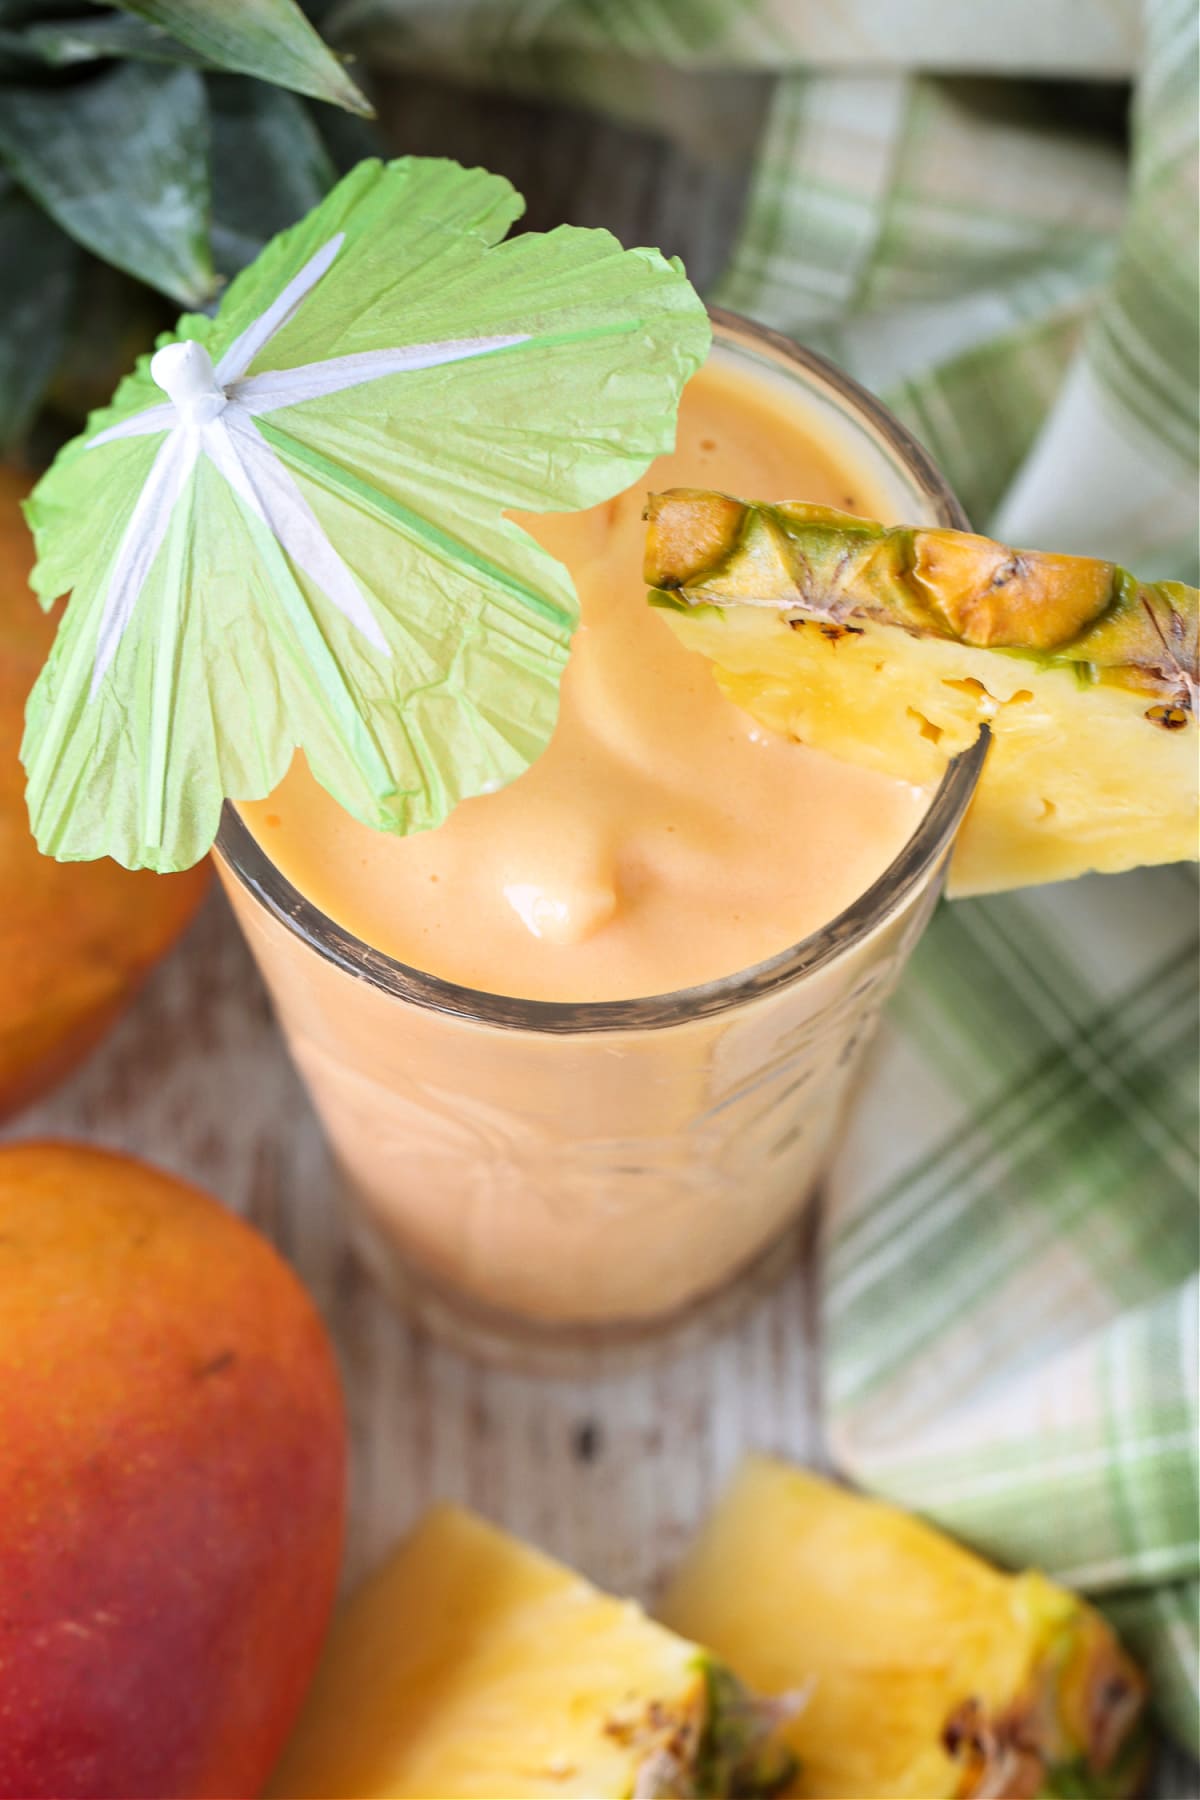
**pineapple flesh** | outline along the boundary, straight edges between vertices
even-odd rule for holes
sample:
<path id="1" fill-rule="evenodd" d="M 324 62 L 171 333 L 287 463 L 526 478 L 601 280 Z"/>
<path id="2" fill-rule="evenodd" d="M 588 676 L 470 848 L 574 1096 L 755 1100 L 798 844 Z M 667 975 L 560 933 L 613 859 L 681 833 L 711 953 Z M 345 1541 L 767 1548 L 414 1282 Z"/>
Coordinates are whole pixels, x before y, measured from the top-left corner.
<path id="1" fill-rule="evenodd" d="M 828 1800 L 939 1800 L 943 1797 L 1031 1797 L 1064 1794 L 1119 1800 L 1137 1793 L 1146 1769 L 1142 1678 L 1095 1609 L 1035 1573 L 1007 1576 L 912 1517 L 765 1457 L 749 1461 L 695 1543 L 667 1594 L 660 1616 L 674 1629 L 700 1639 L 764 1695 L 798 1690 L 806 1696 L 785 1729 L 799 1769 L 788 1793 Z"/>
<path id="2" fill-rule="evenodd" d="M 447 1506 L 433 1510 L 387 1563 L 359 1589 L 336 1622 L 305 1711 L 267 1792 L 281 1800 L 342 1796 L 350 1800 L 455 1800 L 459 1795 L 511 1800 L 547 1796 L 614 1797 L 763 1795 L 777 1791 L 791 1774 L 791 1758 L 778 1741 L 779 1708 L 756 1707 L 733 1678 L 690 1643 L 648 1619 L 635 1605 L 602 1594 L 572 1572 L 464 1511 Z"/>
<path id="3" fill-rule="evenodd" d="M 682 488 L 649 498 L 646 578 L 684 645 L 710 658 L 724 692 L 768 727 L 901 780 L 932 789 L 949 762 L 988 726 L 993 737 L 978 790 L 955 847 L 948 891 L 972 894 L 1198 856 L 1197 591 L 1178 582 L 1142 584 L 1112 564 L 1075 557 L 1018 552 L 968 533 L 881 526 L 831 509 L 801 504 L 762 505 Z"/>

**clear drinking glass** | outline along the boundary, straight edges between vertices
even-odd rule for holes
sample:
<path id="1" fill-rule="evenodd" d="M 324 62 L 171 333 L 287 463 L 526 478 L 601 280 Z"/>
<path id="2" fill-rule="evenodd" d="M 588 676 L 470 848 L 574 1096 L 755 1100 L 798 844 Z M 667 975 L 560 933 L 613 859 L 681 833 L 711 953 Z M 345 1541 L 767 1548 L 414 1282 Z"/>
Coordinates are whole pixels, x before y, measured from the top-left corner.
<path id="1" fill-rule="evenodd" d="M 856 1070 L 881 1008 L 934 907 L 954 836 L 972 795 L 987 746 L 983 741 L 951 764 L 919 827 L 890 867 L 850 908 L 791 949 L 734 975 L 685 990 L 638 999 L 574 1004 L 522 1000 L 466 989 L 395 961 L 345 932 L 288 883 L 228 805 L 217 844 L 219 869 L 243 931 L 270 989 L 285 1035 L 344 1172 L 358 1240 L 390 1290 L 431 1328 L 477 1352 L 532 1366 L 557 1366 L 608 1341 L 669 1343 L 722 1319 L 780 1258 L 833 1153 Z M 714 310 L 714 355 L 780 387 L 907 521 L 965 528 L 962 510 L 921 448 L 872 397 L 822 359 L 751 322 Z"/>

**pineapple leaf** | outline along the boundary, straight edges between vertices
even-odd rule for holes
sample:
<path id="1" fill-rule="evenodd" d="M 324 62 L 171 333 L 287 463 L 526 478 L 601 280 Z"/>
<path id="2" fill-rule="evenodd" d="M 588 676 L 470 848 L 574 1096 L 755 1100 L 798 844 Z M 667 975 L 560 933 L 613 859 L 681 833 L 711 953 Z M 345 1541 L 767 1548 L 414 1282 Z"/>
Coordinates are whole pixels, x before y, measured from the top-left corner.
<path id="1" fill-rule="evenodd" d="M 7 452 L 21 438 L 34 415 L 62 349 L 81 260 L 79 249 L 0 171 L 0 265 L 6 272 L 0 287 L 0 452 Z"/>
<path id="2" fill-rule="evenodd" d="M 1066 1765 L 1059 1765 L 1048 1772 L 1036 1800 L 1118 1800 L 1136 1790 L 1121 1779 L 1111 1780 L 1096 1774 L 1082 1760 Z"/>
<path id="3" fill-rule="evenodd" d="M 1084 1757 L 1068 1763 L 1060 1763 L 1047 1770 L 1037 1800 L 1123 1800 L 1144 1790 L 1146 1774 L 1152 1759 L 1152 1737 L 1144 1716 L 1124 1742 L 1115 1760 L 1104 1771 L 1096 1770 Z"/>
<path id="4" fill-rule="evenodd" d="M 215 65 L 323 100 L 368 117 L 374 110 L 293 0 L 207 0 L 199 6 L 195 0 L 116 0 L 123 9 L 163 29 Z"/>
<path id="5" fill-rule="evenodd" d="M 126 62 L 69 87 L 7 86 L 0 112 L 0 163 L 68 235 L 106 260 L 188 306 L 202 305 L 213 295 L 215 281 L 208 241 L 208 113 L 203 81 L 197 70 L 182 68 L 164 70 Z"/>
<path id="6" fill-rule="evenodd" d="M 212 247 L 215 264 L 224 278 L 236 274 L 254 258 L 270 238 L 312 209 L 333 186 L 337 172 L 305 103 L 283 90 L 253 85 L 233 76 L 212 76 L 207 83 L 212 139 Z"/>
<path id="7" fill-rule="evenodd" d="M 1081 1763 L 1060 1767 L 1049 1774 L 1047 1785 L 1042 1786 L 1037 1800 L 1096 1800 L 1097 1791 L 1090 1781 L 1086 1770 Z"/>
<path id="8" fill-rule="evenodd" d="M 797 1769 L 796 1760 L 778 1735 L 783 1722 L 803 1707 L 804 1697 L 799 1694 L 771 1700 L 752 1696 L 729 1670 L 706 1656 L 699 1659 L 707 1690 L 707 1716 L 695 1774 L 695 1793 L 701 1796 L 735 1795 L 767 1800 L 789 1784 Z"/>

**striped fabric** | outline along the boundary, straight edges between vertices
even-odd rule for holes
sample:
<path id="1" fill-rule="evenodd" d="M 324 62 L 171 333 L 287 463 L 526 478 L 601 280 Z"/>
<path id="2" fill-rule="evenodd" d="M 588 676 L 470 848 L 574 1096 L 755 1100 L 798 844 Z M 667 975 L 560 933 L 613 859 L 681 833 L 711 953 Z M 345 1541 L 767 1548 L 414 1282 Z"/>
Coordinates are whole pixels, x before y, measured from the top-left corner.
<path id="1" fill-rule="evenodd" d="M 1197 1744 L 1196 1632 L 1200 1606 L 1197 1468 L 1197 997 L 1196 886 L 1189 872 L 1105 878 L 943 907 L 898 995 L 837 1173 L 825 1264 L 826 1388 L 835 1458 L 859 1480 L 932 1517 L 1006 1563 L 1038 1565 L 1101 1599 L 1152 1668 L 1163 1714 L 1186 1744 Z"/>
<path id="2" fill-rule="evenodd" d="M 976 521 L 1012 541 L 1113 556 L 1145 576 L 1197 577 L 1197 17 L 1193 0 L 1015 0 L 1001 7 L 937 0 L 452 0 L 343 0 L 339 13 L 374 55 L 584 101 L 696 137 L 722 87 L 770 70 L 770 99 L 740 241 L 714 298 L 819 346 L 884 396 L 935 454 Z M 834 1453 L 849 1476 L 926 1513 L 1009 1564 L 1038 1564 L 1099 1596 L 1152 1667 L 1165 1720 L 1198 1751 L 1197 1274 L 1197 893 L 1191 874 L 1172 869 L 942 907 L 895 1004 L 834 1183 L 825 1259 L 826 1392 Z M 1102 129 L 1110 97 L 1079 81 L 1019 81 L 1011 76 L 1137 76 L 1129 158 Z"/>
<path id="3" fill-rule="evenodd" d="M 1131 76 L 1141 55 L 1140 0 L 1006 0 L 1003 7 L 955 6 L 940 0 L 831 0 L 827 5 L 801 4 L 796 0 L 330 0 L 322 29 L 347 40 L 374 59 L 406 62 L 444 55 L 456 69 L 497 67 L 506 56 L 514 55 L 513 78 L 545 57 L 578 55 L 601 59 L 616 52 L 639 62 L 722 72 L 745 66 L 777 70 L 885 67 L 899 62 L 928 69 L 979 69 L 1002 74 L 1055 74 L 1115 79 Z"/>
<path id="4" fill-rule="evenodd" d="M 1172 869 L 942 907 L 899 994 L 836 1177 L 825 1263 L 826 1392 L 834 1454 L 843 1470 L 1013 1564 L 1037 1564 L 1101 1599 L 1152 1669 L 1163 1716 L 1183 1743 L 1200 1752 L 1200 1491 L 1198 1487 L 1198 1222 L 1197 891 L 1192 874 Z M 815 343 L 882 394 L 934 453 L 975 519 L 1012 541 L 1116 556 L 1149 575 L 1197 576 L 1196 8 L 1185 0 L 1155 0 L 1148 11 L 1128 170 L 1107 143 L 1062 126 L 1063 91 L 935 80 L 924 74 L 798 75 L 778 82 L 742 239 L 718 298 Z"/>

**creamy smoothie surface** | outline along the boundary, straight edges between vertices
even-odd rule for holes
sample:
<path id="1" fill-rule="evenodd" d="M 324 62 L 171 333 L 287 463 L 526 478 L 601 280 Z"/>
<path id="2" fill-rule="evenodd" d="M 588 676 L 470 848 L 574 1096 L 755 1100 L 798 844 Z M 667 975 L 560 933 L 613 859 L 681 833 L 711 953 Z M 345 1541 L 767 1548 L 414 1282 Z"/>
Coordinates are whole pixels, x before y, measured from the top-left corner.
<path id="1" fill-rule="evenodd" d="M 880 500 L 806 430 L 806 418 L 764 382 L 713 363 L 696 375 L 683 396 L 676 452 L 658 460 L 636 488 L 589 512 L 521 520 L 571 571 L 580 595 L 581 619 L 562 687 L 560 718 L 550 747 L 522 777 L 499 792 L 464 802 L 438 830 L 400 839 L 377 833 L 351 819 L 313 780 L 301 758 L 270 799 L 241 807 L 248 825 L 285 876 L 320 909 L 358 937 L 409 965 L 477 989 L 534 999 L 583 1001 L 647 996 L 726 976 L 785 949 L 834 917 L 868 887 L 910 838 L 928 801 L 922 792 L 767 733 L 722 697 L 704 660 L 679 646 L 662 615 L 647 605 L 642 573 L 644 495 L 652 489 L 691 484 L 771 500 L 799 498 L 873 515 Z"/>

